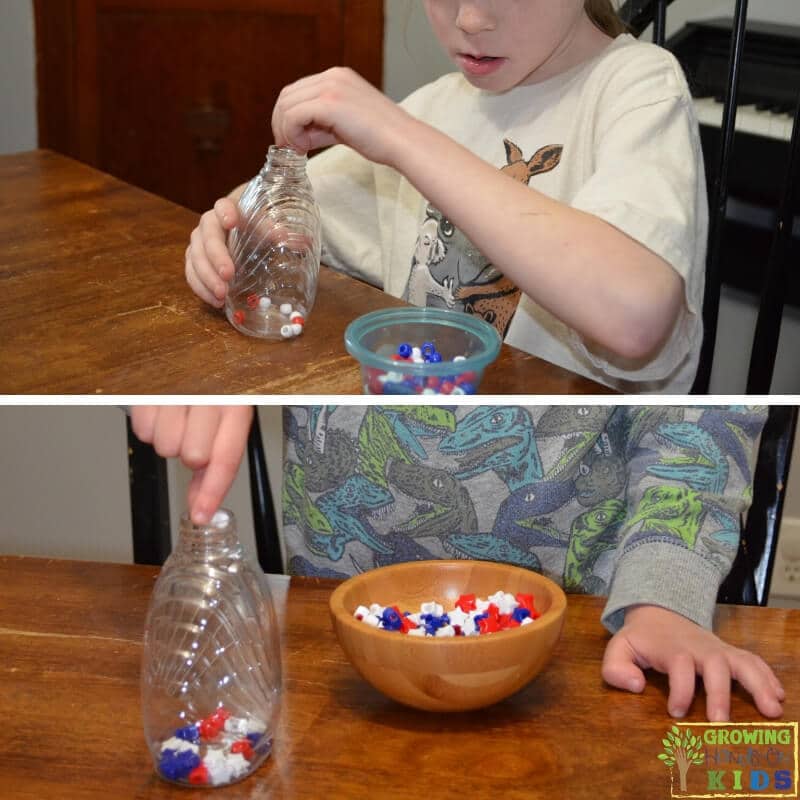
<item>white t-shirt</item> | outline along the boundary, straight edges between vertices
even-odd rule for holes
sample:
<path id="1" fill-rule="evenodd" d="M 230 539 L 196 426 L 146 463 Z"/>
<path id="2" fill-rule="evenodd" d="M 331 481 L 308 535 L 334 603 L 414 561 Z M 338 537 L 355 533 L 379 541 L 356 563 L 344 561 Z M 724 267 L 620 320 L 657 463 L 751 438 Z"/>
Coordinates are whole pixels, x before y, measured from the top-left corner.
<path id="1" fill-rule="evenodd" d="M 550 197 L 604 219 L 666 260 L 684 278 L 685 308 L 664 348 L 646 364 L 629 365 L 613 355 L 588 350 L 578 335 L 518 290 L 396 170 L 369 162 L 345 146 L 334 147 L 309 161 L 309 172 L 323 216 L 323 262 L 419 305 L 442 305 L 477 313 L 497 326 L 509 344 L 626 392 L 687 393 L 694 378 L 702 336 L 702 311 L 708 214 L 701 144 L 689 91 L 679 64 L 669 52 L 624 34 L 613 41 L 600 56 L 548 80 L 499 94 L 476 89 L 459 73 L 449 74 L 413 93 L 401 104 L 409 113 L 435 127 L 491 164 Z"/>

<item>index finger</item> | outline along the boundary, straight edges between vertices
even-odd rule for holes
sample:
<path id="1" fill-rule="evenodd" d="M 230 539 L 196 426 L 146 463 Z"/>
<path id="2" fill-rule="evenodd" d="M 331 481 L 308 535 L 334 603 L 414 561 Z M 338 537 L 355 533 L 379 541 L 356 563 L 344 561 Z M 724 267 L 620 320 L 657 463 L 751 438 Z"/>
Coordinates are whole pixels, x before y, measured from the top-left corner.
<path id="1" fill-rule="evenodd" d="M 207 467 L 203 471 L 190 510 L 193 522 L 200 525 L 208 522 L 223 501 L 237 474 L 245 449 L 253 411 L 250 406 L 230 407 L 224 411 L 217 434 L 212 446 L 211 454 Z"/>

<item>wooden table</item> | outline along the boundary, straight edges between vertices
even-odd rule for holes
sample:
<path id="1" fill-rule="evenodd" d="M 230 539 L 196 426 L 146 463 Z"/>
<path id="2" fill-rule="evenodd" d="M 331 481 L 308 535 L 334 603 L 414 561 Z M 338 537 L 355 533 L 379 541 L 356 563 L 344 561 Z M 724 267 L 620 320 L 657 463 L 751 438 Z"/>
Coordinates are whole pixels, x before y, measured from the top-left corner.
<path id="1" fill-rule="evenodd" d="M 600 661 L 608 637 L 599 622 L 603 599 L 571 595 L 565 629 L 552 661 L 534 682 L 510 699 L 483 711 L 452 715 L 425 713 L 398 706 L 365 684 L 346 661 L 332 631 L 326 604 L 334 582 L 294 578 L 272 578 L 283 629 L 284 694 L 274 753 L 252 777 L 219 793 L 199 790 L 191 797 L 261 798 L 454 798 L 637 798 L 657 800 L 670 797 L 668 771 L 656 757 L 671 721 L 666 712 L 666 679 L 652 675 L 642 697 L 609 689 L 600 678 Z M 155 775 L 140 727 L 139 672 L 144 617 L 157 568 L 16 557 L 0 557 L 0 794 L 16 800 L 104 798 L 188 798 L 187 790 L 165 783 Z M 757 649 L 767 657 L 787 689 L 784 722 L 800 718 L 800 611 L 722 606 L 718 614 L 719 634 L 736 645 Z M 734 721 L 760 721 L 748 698 L 737 690 L 731 705 Z M 703 700 L 694 702 L 687 721 L 704 722 Z"/>
<path id="2" fill-rule="evenodd" d="M 75 394 L 361 394 L 359 367 L 344 349 L 344 328 L 362 313 L 403 303 L 363 283 L 323 267 L 317 299 L 306 333 L 290 342 L 266 342 L 238 334 L 221 313 L 203 304 L 190 292 L 183 275 L 184 252 L 198 215 L 72 160 L 44 150 L 0 157 L 0 352 L 1 356 L 0 393 Z M 490 394 L 608 394 L 607 388 L 504 344 L 498 360 L 486 371 L 481 391 Z"/>

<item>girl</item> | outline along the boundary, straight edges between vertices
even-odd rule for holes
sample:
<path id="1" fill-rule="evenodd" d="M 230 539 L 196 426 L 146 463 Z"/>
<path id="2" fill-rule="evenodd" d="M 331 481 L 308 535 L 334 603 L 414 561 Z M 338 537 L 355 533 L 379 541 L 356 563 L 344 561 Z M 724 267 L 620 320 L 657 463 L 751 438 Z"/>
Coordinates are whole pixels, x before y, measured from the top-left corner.
<path id="1" fill-rule="evenodd" d="M 323 261 L 416 304 L 445 306 L 483 315 L 513 345 L 622 390 L 684 393 L 692 386 L 702 334 L 701 312 L 707 216 L 701 149 L 689 93 L 678 64 L 668 52 L 623 33 L 608 0 L 424 0 L 433 31 L 459 69 L 395 104 L 349 69 L 336 68 L 301 80 L 283 89 L 272 114 L 274 141 L 303 152 L 339 144 L 309 161 L 309 172 L 323 216 Z M 227 232 L 239 222 L 236 203 L 241 187 L 203 215 L 187 249 L 186 276 L 191 288 L 209 304 L 221 306 L 234 269 L 225 244 Z"/>
<path id="2" fill-rule="evenodd" d="M 686 715 L 694 696 L 696 673 L 703 677 L 709 721 L 729 719 L 731 679 L 738 681 L 753 697 L 758 710 L 767 717 L 780 717 L 784 690 L 769 666 L 757 655 L 722 642 L 711 629 L 717 591 L 737 549 L 740 514 L 746 509 L 756 445 L 766 416 L 764 408 L 723 407 L 483 406 L 434 407 L 328 406 L 284 409 L 285 426 L 288 430 L 283 493 L 283 535 L 291 574 L 345 575 L 391 561 L 454 556 L 516 561 L 548 574 L 568 589 L 609 595 L 602 621 L 613 635 L 606 648 L 601 674 L 609 685 L 636 693 L 644 691 L 646 668 L 669 674 L 668 711 L 677 718 Z M 166 407 L 133 407 L 131 414 L 134 433 L 166 457 L 179 457 L 195 471 L 187 504 L 194 523 L 205 524 L 225 497 L 244 452 L 252 411 L 245 407 Z"/>

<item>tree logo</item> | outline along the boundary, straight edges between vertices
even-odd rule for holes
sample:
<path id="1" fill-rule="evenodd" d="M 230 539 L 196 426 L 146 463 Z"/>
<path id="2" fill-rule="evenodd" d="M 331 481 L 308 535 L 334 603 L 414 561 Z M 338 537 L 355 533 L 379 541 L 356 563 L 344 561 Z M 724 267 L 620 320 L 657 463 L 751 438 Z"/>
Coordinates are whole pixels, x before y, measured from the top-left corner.
<path id="1" fill-rule="evenodd" d="M 800 760 L 798 749 L 798 722 L 758 722 L 730 723 L 675 723 L 662 739 L 663 751 L 656 756 L 670 771 L 671 798 L 735 798 L 739 797 L 780 798 L 798 798 L 798 775 Z"/>
<path id="2" fill-rule="evenodd" d="M 687 775 L 691 764 L 703 765 L 705 761 L 701 748 L 702 740 L 693 734 L 689 728 L 685 728 L 682 733 L 677 726 L 672 726 L 671 730 L 666 733 L 666 737 L 662 741 L 665 750 L 657 756 L 672 771 L 677 766 L 679 780 L 680 792 L 687 792 Z"/>

